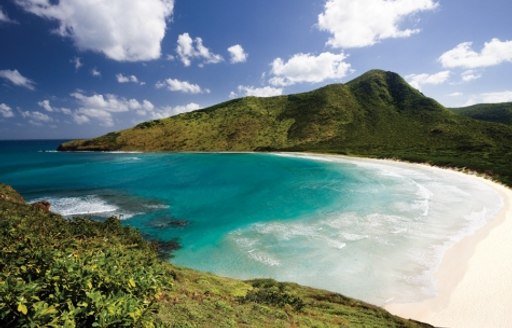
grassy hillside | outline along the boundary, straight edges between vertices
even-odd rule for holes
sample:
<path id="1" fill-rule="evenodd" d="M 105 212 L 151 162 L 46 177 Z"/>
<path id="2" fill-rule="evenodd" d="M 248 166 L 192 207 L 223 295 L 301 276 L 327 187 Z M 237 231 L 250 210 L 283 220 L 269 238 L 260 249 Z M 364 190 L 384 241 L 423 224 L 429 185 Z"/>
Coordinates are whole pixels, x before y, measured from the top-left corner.
<path id="1" fill-rule="evenodd" d="M 512 102 L 507 103 L 487 104 L 480 104 L 462 108 L 452 108 L 451 110 L 461 115 L 475 119 L 484 121 L 507 124 L 508 125 L 512 125 Z"/>
<path id="2" fill-rule="evenodd" d="M 447 109 L 410 86 L 397 74 L 374 69 L 345 84 L 334 84 L 307 93 L 267 98 L 248 97 L 225 102 L 212 107 L 164 119 L 141 123 L 133 128 L 108 134 L 95 139 L 71 141 L 60 146 L 59 150 L 131 150 L 154 151 L 254 151 L 277 150 L 324 152 L 375 157 L 391 157 L 410 161 L 425 162 L 444 166 L 467 167 L 490 175 L 512 186 L 512 142 L 512 126 L 479 121 L 459 115 Z"/>
<path id="3" fill-rule="evenodd" d="M 68 220 L 50 212 L 42 206 L 25 204 L 22 197 L 8 186 L 0 184 L 0 304 L 0 327 L 197 327 L 426 327 L 430 326 L 396 317 L 377 307 L 337 294 L 288 283 L 281 283 L 271 280 L 239 281 L 177 267 L 162 259 L 168 256 L 152 243 L 144 240 L 136 230 L 122 226 L 117 219 L 107 219 L 104 223 L 84 219 Z"/>

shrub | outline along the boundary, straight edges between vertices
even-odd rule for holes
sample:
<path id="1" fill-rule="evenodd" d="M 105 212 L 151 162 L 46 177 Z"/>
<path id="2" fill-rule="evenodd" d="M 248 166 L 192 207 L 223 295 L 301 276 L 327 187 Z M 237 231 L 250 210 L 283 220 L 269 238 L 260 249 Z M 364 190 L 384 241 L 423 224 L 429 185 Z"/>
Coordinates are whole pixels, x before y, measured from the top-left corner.
<path id="1" fill-rule="evenodd" d="M 273 306 L 282 307 L 289 305 L 297 311 L 301 311 L 305 305 L 304 301 L 300 298 L 291 294 L 286 291 L 285 284 L 275 282 L 274 280 L 255 280 L 252 284 L 255 288 L 247 293 L 244 297 L 240 297 L 239 300 L 242 303 L 252 302 L 261 304 L 265 304 Z"/>
<path id="2" fill-rule="evenodd" d="M 142 238 L 136 230 L 122 226 L 115 217 L 100 223 L 86 219 L 66 220 L 59 216 L 39 210 L 23 204 L 0 202 L 0 306 L 0 326 L 98 327 L 115 326 L 155 327 L 153 314 L 156 310 L 159 294 L 172 286 L 171 269 L 158 259 L 158 255 L 154 248 Z"/>

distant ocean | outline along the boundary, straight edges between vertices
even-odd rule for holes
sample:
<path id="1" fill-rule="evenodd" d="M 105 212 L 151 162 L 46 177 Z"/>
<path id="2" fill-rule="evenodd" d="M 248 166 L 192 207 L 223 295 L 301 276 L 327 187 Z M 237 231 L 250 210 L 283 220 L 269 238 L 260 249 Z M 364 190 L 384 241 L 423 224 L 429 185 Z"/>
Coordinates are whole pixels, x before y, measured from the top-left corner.
<path id="1" fill-rule="evenodd" d="M 286 156 L 270 154 L 139 153 L 62 153 L 54 151 L 61 141 L 0 141 L 0 181 L 13 186 L 29 201 L 49 200 L 53 210 L 66 216 L 89 215 L 98 219 L 116 215 L 126 224 L 137 228 L 146 235 L 163 240 L 178 239 L 182 246 L 171 261 L 176 264 L 237 278 L 271 277 L 335 291 L 374 303 L 419 301 L 435 294 L 433 274 L 447 248 L 494 217 L 503 205 L 499 195 L 484 183 L 442 171 L 350 159 L 322 160 L 300 156 Z"/>

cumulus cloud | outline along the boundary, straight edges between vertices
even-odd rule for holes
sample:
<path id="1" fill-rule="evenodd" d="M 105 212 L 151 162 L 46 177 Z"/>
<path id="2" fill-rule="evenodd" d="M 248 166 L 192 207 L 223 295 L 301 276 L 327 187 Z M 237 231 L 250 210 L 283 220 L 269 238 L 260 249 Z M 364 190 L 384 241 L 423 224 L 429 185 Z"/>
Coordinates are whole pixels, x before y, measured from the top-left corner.
<path id="1" fill-rule="evenodd" d="M 232 46 L 227 49 L 230 54 L 231 58 L 231 60 L 230 58 L 231 63 L 241 63 L 246 62 L 248 55 L 244 50 L 242 46 L 238 44 Z"/>
<path id="2" fill-rule="evenodd" d="M 177 79 L 172 79 L 170 78 L 163 81 L 158 81 L 155 86 L 160 89 L 161 88 L 166 88 L 171 91 L 175 92 L 190 93 L 190 94 L 209 93 L 211 90 L 202 88 L 198 85 L 185 81 L 181 81 Z"/>
<path id="3" fill-rule="evenodd" d="M 126 76 L 120 73 L 121 74 L 117 74 L 116 77 L 118 83 L 134 83 L 138 84 L 141 83 L 135 75 L 132 75 Z"/>
<path id="4" fill-rule="evenodd" d="M 30 90 L 34 90 L 35 88 L 35 82 L 25 77 L 17 70 L 0 70 L 0 78 L 2 78 L 17 86 L 23 87 L 28 89 Z"/>
<path id="5" fill-rule="evenodd" d="M 332 79 L 340 79 L 346 76 L 350 69 L 351 65 L 344 60 L 348 57 L 344 53 L 336 54 L 325 52 L 317 56 L 310 54 L 306 54 L 300 53 L 293 56 L 286 62 L 280 58 L 276 58 L 271 65 L 271 72 L 272 78 L 268 81 L 275 86 L 287 86 L 299 83 L 317 83 Z"/>
<path id="6" fill-rule="evenodd" d="M 99 121 L 101 125 L 108 127 L 114 126 L 113 117 L 111 113 L 101 109 L 95 108 L 90 108 L 84 107 L 76 111 L 73 116 L 74 120 L 77 124 L 89 123 L 93 119 Z"/>
<path id="7" fill-rule="evenodd" d="M 7 14 L 5 13 L 1 7 L 0 8 L 0 23 L 15 23 L 15 21 L 9 18 Z"/>
<path id="8" fill-rule="evenodd" d="M 320 30 L 326 31 L 332 34 L 327 43 L 329 45 L 335 48 L 353 48 L 370 46 L 381 40 L 391 38 L 403 38 L 408 37 L 420 31 L 419 29 L 403 28 L 400 26 L 406 18 L 423 11 L 428 11 L 437 8 L 438 4 L 433 0 L 328 0 L 325 5 L 324 10 L 318 17 L 318 26 Z"/>
<path id="9" fill-rule="evenodd" d="M 142 103 L 134 99 L 128 99 L 111 94 L 101 95 L 103 94 L 96 94 L 88 96 L 79 91 L 78 91 L 71 94 L 72 97 L 79 101 L 82 107 L 87 107 L 100 109 L 104 110 L 108 112 L 126 112 L 130 110 L 137 110 L 143 108 L 150 110 L 154 107 L 149 101 L 145 100 Z"/>
<path id="10" fill-rule="evenodd" d="M 217 54 L 212 53 L 208 48 L 204 46 L 202 38 L 198 37 L 192 39 L 189 33 L 184 33 L 178 36 L 177 45 L 176 51 L 181 62 L 186 66 L 190 66 L 193 59 L 200 59 L 201 61 L 200 66 L 207 64 L 214 64 L 219 63 L 223 61 L 223 57 Z"/>
<path id="11" fill-rule="evenodd" d="M 61 108 L 52 106 L 49 100 L 47 99 L 41 101 L 40 102 L 39 100 L 38 105 L 44 109 L 45 109 L 45 111 L 53 113 L 62 113 L 67 115 L 71 115 L 72 111 L 70 109 L 66 108 Z"/>
<path id="12" fill-rule="evenodd" d="M 74 65 L 75 69 L 76 70 L 80 69 L 83 65 L 82 61 L 81 63 L 81 58 L 77 57 L 74 57 L 70 62 Z"/>
<path id="13" fill-rule="evenodd" d="M 450 71 L 443 71 L 433 74 L 425 74 L 427 73 L 419 74 L 410 74 L 405 77 L 409 84 L 415 88 L 421 90 L 422 85 L 437 85 L 441 84 L 445 82 L 449 79 L 450 75 Z"/>
<path id="14" fill-rule="evenodd" d="M 91 71 L 91 75 L 94 77 L 101 77 L 101 73 L 97 68 L 93 68 Z"/>
<path id="15" fill-rule="evenodd" d="M 230 92 L 230 98 L 234 98 L 239 97 L 248 96 L 265 97 L 278 96 L 283 94 L 283 88 L 276 88 L 268 86 L 263 87 L 259 87 L 247 86 L 239 85 L 236 92 Z"/>
<path id="16" fill-rule="evenodd" d="M 190 103 L 186 105 L 176 106 L 168 106 L 160 108 L 157 108 L 153 111 L 150 114 L 153 119 L 160 119 L 165 118 L 192 111 L 197 110 L 201 108 L 201 106 L 195 103 Z"/>
<path id="17" fill-rule="evenodd" d="M 77 100 L 79 107 L 72 114 L 74 121 L 78 124 L 88 123 L 92 119 L 99 121 L 103 126 L 111 127 L 114 125 L 113 114 L 131 111 L 134 111 L 140 115 L 145 115 L 149 112 L 153 111 L 155 107 L 151 102 L 147 100 L 139 101 L 135 99 L 128 99 L 111 94 L 101 95 L 103 94 L 96 94 L 88 96 L 79 91 L 78 91 L 71 94 L 71 96 Z"/>
<path id="18" fill-rule="evenodd" d="M 14 117 L 14 114 L 11 107 L 4 103 L 0 103 L 0 116 L 2 116 L 4 118 L 9 118 Z"/>
<path id="19" fill-rule="evenodd" d="M 47 111 L 49 112 L 53 112 L 55 111 L 51 105 L 49 100 L 43 100 L 39 102 L 38 101 L 38 105 L 43 108 Z"/>
<path id="20" fill-rule="evenodd" d="M 108 127 L 113 127 L 115 124 L 115 117 L 124 113 L 135 113 L 142 117 L 154 119 L 159 119 L 202 108 L 198 104 L 192 103 L 182 106 L 169 106 L 159 107 L 154 105 L 151 101 L 144 99 L 145 100 L 129 99 L 111 94 L 98 94 L 86 95 L 81 91 L 77 91 L 71 94 L 77 103 L 76 109 L 72 110 L 52 106 L 48 100 L 44 100 L 38 103 L 41 107 L 65 114 L 70 116 L 74 122 L 80 125 L 93 122 L 99 122 L 99 124 Z"/>
<path id="21" fill-rule="evenodd" d="M 37 126 L 41 126 L 45 124 L 45 123 L 49 123 L 53 121 L 51 117 L 46 114 L 42 113 L 38 111 L 22 111 L 20 112 L 23 118 L 28 119 L 28 122 L 33 125 Z"/>
<path id="22" fill-rule="evenodd" d="M 461 73 L 461 77 L 462 81 L 467 82 L 468 82 L 479 79 L 482 75 L 477 72 L 474 70 L 467 70 Z"/>
<path id="23" fill-rule="evenodd" d="M 57 21 L 59 25 L 57 32 L 62 36 L 71 38 L 79 49 L 95 51 L 105 54 L 108 58 L 119 61 L 145 61 L 159 58 L 161 53 L 161 42 L 165 35 L 167 22 L 173 12 L 174 0 L 110 0 L 106 1 L 88 0 L 14 0 L 24 10 L 44 18 Z"/>
<path id="24" fill-rule="evenodd" d="M 479 68 L 493 66 L 506 62 L 512 62 L 512 41 L 501 41 L 494 37 L 491 41 L 485 43 L 482 50 L 478 52 L 472 49 L 473 42 L 464 42 L 459 44 L 454 48 L 442 54 L 439 58 L 439 62 L 446 68 L 454 68 L 458 67 L 471 69 L 472 68 Z"/>
<path id="25" fill-rule="evenodd" d="M 476 104 L 481 103 L 495 103 L 512 102 L 512 90 L 507 90 L 505 91 L 493 92 L 483 93 L 476 95 L 471 96 L 467 102 L 466 104 L 467 106 Z"/>

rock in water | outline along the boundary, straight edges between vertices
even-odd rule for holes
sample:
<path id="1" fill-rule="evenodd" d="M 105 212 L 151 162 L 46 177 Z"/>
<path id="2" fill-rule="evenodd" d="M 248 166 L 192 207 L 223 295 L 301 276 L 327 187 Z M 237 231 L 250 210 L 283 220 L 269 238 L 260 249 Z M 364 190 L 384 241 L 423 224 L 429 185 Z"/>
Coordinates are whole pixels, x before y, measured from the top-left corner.
<path id="1" fill-rule="evenodd" d="M 32 205 L 34 208 L 38 208 L 46 212 L 50 212 L 50 210 L 51 204 L 47 201 L 40 201 L 32 204 Z"/>

